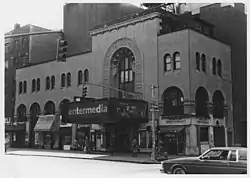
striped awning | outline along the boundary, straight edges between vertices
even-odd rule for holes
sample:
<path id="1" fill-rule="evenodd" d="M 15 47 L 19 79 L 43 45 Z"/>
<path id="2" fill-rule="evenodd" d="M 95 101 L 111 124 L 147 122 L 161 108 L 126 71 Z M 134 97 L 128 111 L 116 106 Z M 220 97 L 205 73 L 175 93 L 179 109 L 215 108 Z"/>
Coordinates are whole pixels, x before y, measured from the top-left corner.
<path id="1" fill-rule="evenodd" d="M 58 115 L 41 115 L 38 120 L 35 126 L 34 131 L 37 132 L 52 132 L 58 130 L 60 126 L 60 119 Z"/>

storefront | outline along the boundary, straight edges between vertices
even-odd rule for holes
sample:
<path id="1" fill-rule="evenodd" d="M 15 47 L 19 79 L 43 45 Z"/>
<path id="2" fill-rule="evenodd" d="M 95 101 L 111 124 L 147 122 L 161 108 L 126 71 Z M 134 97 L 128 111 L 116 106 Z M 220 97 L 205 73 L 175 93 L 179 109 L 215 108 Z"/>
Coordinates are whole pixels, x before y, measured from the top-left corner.
<path id="1" fill-rule="evenodd" d="M 18 123 L 14 124 L 5 124 L 5 143 L 8 144 L 8 148 L 9 146 L 12 147 L 21 148 L 26 146 L 25 143 L 25 135 L 26 123 Z"/>
<path id="2" fill-rule="evenodd" d="M 140 123 L 146 123 L 148 120 L 147 115 L 147 111 L 148 105 L 145 101 L 141 100 L 129 99 L 124 99 L 111 98 L 107 99 L 99 99 L 68 103 L 67 107 L 67 111 L 63 117 L 63 121 L 69 123 L 73 123 L 73 136 L 72 140 L 81 139 L 80 137 L 87 138 L 91 140 L 92 151 L 107 151 L 126 152 L 131 150 L 131 146 L 133 138 L 138 136 L 138 130 L 140 126 Z"/>

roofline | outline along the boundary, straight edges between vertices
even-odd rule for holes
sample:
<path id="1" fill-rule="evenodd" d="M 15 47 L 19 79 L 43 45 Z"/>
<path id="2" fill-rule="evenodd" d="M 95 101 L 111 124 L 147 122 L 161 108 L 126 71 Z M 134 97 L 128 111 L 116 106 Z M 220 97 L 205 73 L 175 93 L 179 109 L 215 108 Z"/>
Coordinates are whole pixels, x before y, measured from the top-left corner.
<path id="1" fill-rule="evenodd" d="M 51 62 L 56 61 L 56 58 L 51 59 L 46 61 L 42 61 L 37 63 L 31 63 L 24 66 L 21 66 L 15 69 L 17 70 L 25 68 L 34 66 L 47 63 Z M 80 55 L 85 54 L 92 52 L 93 51 L 89 50 L 87 51 L 81 52 L 68 55 L 67 58 L 68 58 Z"/>
<path id="2" fill-rule="evenodd" d="M 150 19 L 151 20 L 153 19 L 161 16 L 161 13 L 159 12 L 151 12 L 153 13 L 146 14 L 142 16 L 137 17 L 130 19 L 119 22 L 106 27 L 102 27 L 95 29 L 89 31 L 91 36 L 92 36 L 96 35 L 100 33 L 104 33 L 108 31 L 112 31 L 112 30 L 121 28 L 125 26 L 127 26 L 131 24 L 134 24 L 145 21 Z"/>

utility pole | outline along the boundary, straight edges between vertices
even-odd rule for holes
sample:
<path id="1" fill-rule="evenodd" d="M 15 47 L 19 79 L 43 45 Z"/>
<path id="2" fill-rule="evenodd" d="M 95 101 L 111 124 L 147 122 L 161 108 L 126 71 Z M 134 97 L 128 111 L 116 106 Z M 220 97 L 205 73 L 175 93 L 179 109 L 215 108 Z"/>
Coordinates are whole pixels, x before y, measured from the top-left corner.
<path id="1" fill-rule="evenodd" d="M 158 86 L 153 85 L 151 86 L 152 96 L 152 101 L 153 103 L 151 108 L 152 116 L 152 149 L 151 160 L 153 160 L 154 161 L 156 157 L 156 135 L 155 120 L 155 110 L 156 112 L 158 108 L 156 108 L 158 104 L 158 99 L 155 99 L 156 95 L 156 88 L 158 88 Z"/>

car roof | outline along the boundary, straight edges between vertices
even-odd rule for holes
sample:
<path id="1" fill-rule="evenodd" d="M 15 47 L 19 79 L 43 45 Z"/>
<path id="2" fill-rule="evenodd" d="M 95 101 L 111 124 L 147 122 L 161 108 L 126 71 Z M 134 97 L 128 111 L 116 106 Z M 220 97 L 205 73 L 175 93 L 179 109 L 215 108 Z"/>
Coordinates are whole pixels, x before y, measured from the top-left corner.
<path id="1" fill-rule="evenodd" d="M 211 148 L 212 150 L 216 149 L 225 150 L 247 150 L 247 148 L 243 147 L 215 147 Z"/>

